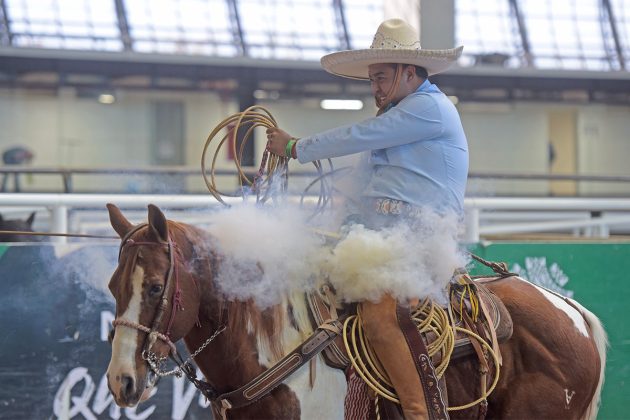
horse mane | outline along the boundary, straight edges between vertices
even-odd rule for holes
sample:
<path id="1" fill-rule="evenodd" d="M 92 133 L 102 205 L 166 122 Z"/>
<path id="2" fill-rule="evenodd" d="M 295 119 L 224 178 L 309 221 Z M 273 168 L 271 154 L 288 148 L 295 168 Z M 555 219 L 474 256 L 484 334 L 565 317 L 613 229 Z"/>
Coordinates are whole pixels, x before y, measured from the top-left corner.
<path id="1" fill-rule="evenodd" d="M 227 315 L 227 328 L 231 331 L 245 331 L 255 336 L 258 342 L 258 347 L 264 349 L 271 358 L 271 363 L 280 360 L 284 355 L 285 349 L 284 349 L 282 333 L 285 327 L 285 313 L 283 305 L 275 305 L 261 310 L 256 304 L 252 298 L 245 301 L 236 300 L 230 301 L 224 301 L 225 305 L 224 308 Z"/>
<path id="2" fill-rule="evenodd" d="M 210 300 L 218 304 L 218 314 L 227 314 L 226 326 L 229 331 L 243 331 L 254 335 L 258 342 L 258 346 L 264 349 L 274 362 L 281 359 L 286 351 L 282 335 L 286 325 L 287 314 L 286 305 L 280 304 L 261 309 L 253 299 L 244 300 L 231 300 L 221 295 L 217 287 L 212 287 Z M 209 279 L 202 278 L 199 280 L 216 280 L 219 265 L 222 259 L 213 245 L 216 240 L 209 233 L 194 226 L 169 220 L 169 230 L 177 242 L 182 246 L 180 238 L 185 239 L 191 248 L 195 267 L 190 267 L 199 275 L 212 277 Z M 239 338 L 239 334 L 233 334 L 229 336 L 235 340 Z"/>

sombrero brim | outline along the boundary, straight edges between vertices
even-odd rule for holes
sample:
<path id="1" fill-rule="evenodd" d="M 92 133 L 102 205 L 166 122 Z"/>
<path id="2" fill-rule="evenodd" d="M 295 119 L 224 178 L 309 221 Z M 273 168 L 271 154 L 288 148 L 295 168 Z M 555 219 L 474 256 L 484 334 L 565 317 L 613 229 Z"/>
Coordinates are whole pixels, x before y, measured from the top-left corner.
<path id="1" fill-rule="evenodd" d="M 372 64 L 387 63 L 396 63 L 409 64 L 424 67 L 430 76 L 447 70 L 461 55 L 464 46 L 460 46 L 456 48 L 439 50 L 379 49 L 375 48 L 369 49 L 341 51 L 329 54 L 321 58 L 321 64 L 324 69 L 333 74 L 348 78 L 364 80 L 368 79 L 368 66 Z"/>

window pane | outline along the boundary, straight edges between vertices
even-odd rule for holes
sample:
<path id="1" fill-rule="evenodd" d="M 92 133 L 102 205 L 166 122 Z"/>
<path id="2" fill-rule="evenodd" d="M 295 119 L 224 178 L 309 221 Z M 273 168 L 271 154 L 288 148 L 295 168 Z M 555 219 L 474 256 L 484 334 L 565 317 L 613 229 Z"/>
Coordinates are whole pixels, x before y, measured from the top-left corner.
<path id="1" fill-rule="evenodd" d="M 611 32 L 606 19 L 602 19 L 600 0 L 582 0 L 578 2 L 571 0 L 519 0 L 527 29 L 535 65 L 541 67 L 593 70 L 611 69 L 617 59 L 614 55 L 614 39 L 602 36 Z"/>
<path id="2" fill-rule="evenodd" d="M 226 0 L 127 0 L 125 4 L 131 37 L 134 43 L 134 49 L 138 51 L 149 52 L 230 56 L 236 55 L 237 51 L 232 33 L 232 28 Z"/>
<path id="3" fill-rule="evenodd" d="M 310 59 L 321 51 L 329 51 L 338 49 L 340 29 L 335 25 L 335 16 L 331 0 L 241 0 L 237 3 L 243 29 L 245 42 L 248 46 L 250 55 L 259 58 L 304 59 Z"/>
<path id="4" fill-rule="evenodd" d="M 509 66 L 517 66 L 522 64 L 523 53 L 521 40 L 516 23 L 507 0 L 456 0 L 455 5 L 456 45 L 464 45 L 463 57 L 459 60 L 461 65 L 471 65 L 489 62 L 496 64 L 503 64 Z"/>
<path id="5" fill-rule="evenodd" d="M 116 15 L 114 1 L 66 0 L 6 0 L 7 13 L 16 46 L 51 48 L 91 49 L 102 50 L 118 50 L 122 49 Z"/>
<path id="6" fill-rule="evenodd" d="M 358 49 L 369 48 L 372 42 L 375 33 L 379 25 L 384 19 L 384 12 L 383 1 L 367 0 L 344 0 L 345 15 L 352 49 Z"/>
<path id="7" fill-rule="evenodd" d="M 630 2 L 627 0 L 611 0 L 611 7 L 612 7 L 616 25 L 621 43 L 623 56 L 625 60 L 626 69 L 630 69 Z"/>

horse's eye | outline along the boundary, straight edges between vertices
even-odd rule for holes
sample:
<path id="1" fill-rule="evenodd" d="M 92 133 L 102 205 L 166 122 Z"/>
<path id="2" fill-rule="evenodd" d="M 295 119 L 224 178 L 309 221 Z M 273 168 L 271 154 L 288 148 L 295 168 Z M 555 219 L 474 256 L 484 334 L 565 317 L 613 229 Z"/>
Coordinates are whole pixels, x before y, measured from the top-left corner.
<path id="1" fill-rule="evenodd" d="M 163 289 L 163 286 L 160 284 L 154 284 L 150 286 L 149 293 L 152 297 L 161 293 Z"/>

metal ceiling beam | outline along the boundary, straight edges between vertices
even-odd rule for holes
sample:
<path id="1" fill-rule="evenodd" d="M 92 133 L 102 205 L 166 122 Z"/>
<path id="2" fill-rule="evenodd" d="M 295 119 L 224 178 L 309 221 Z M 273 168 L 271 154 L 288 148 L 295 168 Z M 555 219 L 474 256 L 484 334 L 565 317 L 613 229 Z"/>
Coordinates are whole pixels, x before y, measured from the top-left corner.
<path id="1" fill-rule="evenodd" d="M 337 24 L 338 32 L 338 36 L 340 43 L 340 48 L 343 50 L 351 50 L 351 43 L 347 26 L 347 22 L 345 16 L 345 12 L 343 2 L 343 0 L 333 0 L 333 6 L 335 13 Z"/>
<path id="2" fill-rule="evenodd" d="M 129 25 L 125 5 L 123 0 L 114 0 L 116 13 L 117 16 L 118 26 L 120 32 L 123 45 L 125 51 L 133 51 L 133 43 L 132 38 L 130 34 Z"/>
<path id="3" fill-rule="evenodd" d="M 235 44 L 240 48 L 241 55 L 248 56 L 248 48 L 245 39 L 239 11 L 238 7 L 237 0 L 226 0 L 228 4 L 228 8 L 231 21 L 232 25 L 232 30 Z"/>
<path id="4" fill-rule="evenodd" d="M 511 9 L 516 19 L 519 32 L 524 53 L 525 64 L 529 67 L 533 67 L 533 60 L 528 34 L 527 27 L 524 20 L 520 7 L 518 0 L 508 0 Z"/>
<path id="5" fill-rule="evenodd" d="M 4 46 L 12 46 L 12 35 L 10 27 L 10 21 L 9 23 L 8 13 L 5 0 L 0 0 L 0 15 L 1 13 L 0 20 L 0 44 Z"/>
<path id="6" fill-rule="evenodd" d="M 610 0 L 602 0 L 602 3 L 610 24 L 615 45 L 616 52 L 620 67 L 620 69 L 625 70 L 625 59 L 623 55 L 623 48 L 622 48 L 617 28 L 615 16 Z"/>
<path id="7" fill-rule="evenodd" d="M 121 52 L 89 52 L 29 49 L 0 47 L 0 86 L 23 88 L 56 88 L 62 86 L 74 86 L 81 89 L 109 84 L 126 89 L 151 89 L 189 91 L 222 91 L 235 96 L 235 87 L 252 80 L 262 83 L 275 83 L 282 98 L 318 97 L 329 92 L 339 92 L 344 86 L 356 96 L 369 96 L 369 86 L 364 82 L 347 80 L 330 75 L 321 69 L 316 62 L 281 60 L 258 60 L 245 57 L 224 57 L 179 56 L 160 54 L 132 54 Z M 432 81 L 438 84 L 446 93 L 457 95 L 462 100 L 504 102 L 514 100 L 543 100 L 574 103 L 577 99 L 600 103 L 627 104 L 630 90 L 630 71 L 607 72 L 554 70 L 544 70 L 532 68 L 511 69 L 491 67 L 455 67 L 448 72 L 432 76 Z M 139 78 L 153 80 L 154 84 L 124 84 Z M 47 75 L 58 75 L 57 78 L 43 77 Z"/>

